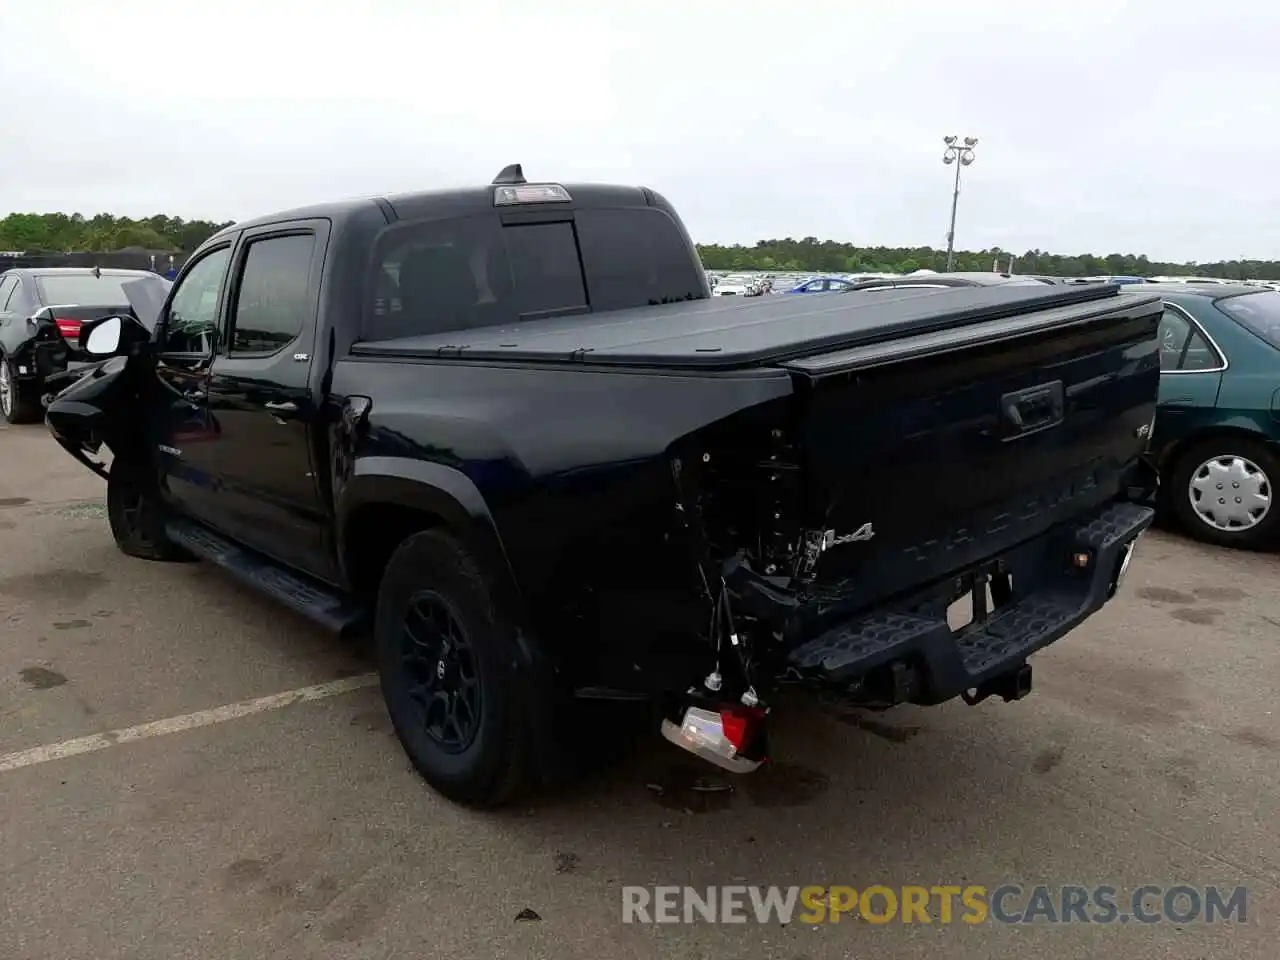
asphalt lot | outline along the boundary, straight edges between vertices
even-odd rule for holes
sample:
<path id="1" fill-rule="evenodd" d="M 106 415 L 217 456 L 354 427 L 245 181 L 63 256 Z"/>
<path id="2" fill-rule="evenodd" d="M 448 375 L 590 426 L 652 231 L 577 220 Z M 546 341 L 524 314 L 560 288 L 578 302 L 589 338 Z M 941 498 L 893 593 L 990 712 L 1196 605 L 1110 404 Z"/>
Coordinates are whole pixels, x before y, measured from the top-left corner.
<path id="1" fill-rule="evenodd" d="M 722 958 L 928 957 L 1163 958 L 1275 957 L 1280 905 L 1280 557 L 1225 554 L 1158 532 L 1145 539 L 1120 599 L 1035 661 L 1036 691 L 1022 703 L 895 710 L 876 718 L 836 718 L 806 704 L 792 704 L 778 728 L 777 766 L 713 797 L 687 790 L 689 763 L 655 735 L 626 758 L 555 794 L 502 814 L 478 815 L 441 801 L 414 776 L 394 739 L 361 650 L 330 638 L 201 564 L 162 565 L 127 559 L 115 552 L 101 507 L 102 483 L 55 448 L 42 427 L 0 428 L 0 957 L 8 959 L 391 957 Z M 623 925 L 621 887 L 626 884 L 1002 884 L 1247 885 L 1247 924 L 876 925 L 848 916 L 839 925 Z M 255 699 L 307 688 L 295 702 Z"/>

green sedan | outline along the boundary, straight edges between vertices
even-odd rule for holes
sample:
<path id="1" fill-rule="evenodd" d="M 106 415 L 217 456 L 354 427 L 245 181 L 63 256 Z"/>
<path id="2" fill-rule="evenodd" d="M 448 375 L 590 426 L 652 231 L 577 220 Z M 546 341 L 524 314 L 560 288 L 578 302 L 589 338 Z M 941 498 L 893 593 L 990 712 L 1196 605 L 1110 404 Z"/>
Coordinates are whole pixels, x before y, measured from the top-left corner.
<path id="1" fill-rule="evenodd" d="M 1166 304 L 1161 325 L 1161 378 L 1158 410 L 1150 448 L 1160 470 L 1162 498 L 1168 512 L 1191 537 L 1214 544 L 1251 549 L 1272 546 L 1280 536 L 1280 506 L 1274 502 L 1274 483 L 1280 482 L 1280 292 L 1242 285 L 1136 284 L 1121 290 L 1134 294 L 1159 293 Z"/>

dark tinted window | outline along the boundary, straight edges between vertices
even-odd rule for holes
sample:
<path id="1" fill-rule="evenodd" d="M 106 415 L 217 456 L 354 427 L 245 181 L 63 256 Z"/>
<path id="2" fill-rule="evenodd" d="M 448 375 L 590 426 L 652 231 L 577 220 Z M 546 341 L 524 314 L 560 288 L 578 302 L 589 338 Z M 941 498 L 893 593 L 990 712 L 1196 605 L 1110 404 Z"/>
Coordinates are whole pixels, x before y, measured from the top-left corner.
<path id="1" fill-rule="evenodd" d="M 311 302 L 309 294 L 309 278 L 316 238 L 308 234 L 268 238 L 251 242 L 248 246 L 234 307 L 231 352 L 271 353 L 293 341 L 303 327 Z"/>
<path id="2" fill-rule="evenodd" d="M 703 285 L 699 265 L 674 221 L 662 210 L 651 208 L 630 209 L 590 209 L 577 211 L 576 224 L 593 310 L 607 310 L 700 297 Z"/>
<path id="3" fill-rule="evenodd" d="M 164 323 L 163 348 L 168 352 L 208 354 L 212 352 L 218 326 L 217 308 L 230 254 L 229 248 L 224 247 L 201 257 L 176 283 Z"/>
<path id="4" fill-rule="evenodd" d="M 612 310 L 702 296 L 703 282 L 700 267 L 672 219 L 657 209 L 577 210 L 574 222 L 502 225 L 497 215 L 399 224 L 387 230 L 376 245 L 373 271 L 367 284 L 364 338 L 374 340 L 497 325 L 586 310 Z"/>
<path id="5" fill-rule="evenodd" d="M 512 308 L 511 277 L 498 220 L 494 215 L 441 221 L 411 222 L 386 230 L 376 245 L 373 272 L 366 286 L 365 338 L 371 340 L 438 333 L 515 321 L 517 314 Z"/>
<path id="6" fill-rule="evenodd" d="M 553 223 L 507 226 L 502 231 L 513 282 L 517 313 L 524 319 L 586 306 L 586 296 L 573 223 Z"/>
<path id="7" fill-rule="evenodd" d="M 18 281 L 16 277 L 10 276 L 0 278 L 0 311 L 11 309 L 9 302 L 18 286 Z"/>
<path id="8" fill-rule="evenodd" d="M 1280 292 L 1267 291 L 1226 298 L 1215 302 L 1218 308 L 1271 346 L 1280 349 Z"/>

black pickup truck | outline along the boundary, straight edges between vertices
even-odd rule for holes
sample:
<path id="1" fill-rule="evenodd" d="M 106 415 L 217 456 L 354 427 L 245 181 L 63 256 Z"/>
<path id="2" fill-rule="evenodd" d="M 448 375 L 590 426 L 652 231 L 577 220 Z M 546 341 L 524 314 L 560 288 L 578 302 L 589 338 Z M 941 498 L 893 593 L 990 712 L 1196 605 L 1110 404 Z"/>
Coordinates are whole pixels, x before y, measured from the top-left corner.
<path id="1" fill-rule="evenodd" d="M 405 750 L 427 781 L 457 801 L 489 806 L 538 781 L 575 734 L 561 723 L 583 699 L 648 700 L 667 739 L 730 770 L 751 771 L 765 758 L 768 711 L 784 684 L 871 708 L 1026 695 L 1032 682 L 1028 657 L 1081 623 L 1113 596 L 1152 513 L 1156 479 L 1142 457 L 1156 409 L 1159 299 L 1117 296 L 1116 286 L 1020 285 L 755 298 L 712 298 L 694 246 L 668 201 L 648 188 L 526 182 L 517 164 L 488 186 L 327 204 L 242 222 L 215 235 L 184 265 L 151 334 L 129 316 L 87 324 L 79 340 L 87 355 L 112 358 L 52 401 L 46 420 L 57 441 L 106 480 L 110 528 L 124 553 L 150 559 L 206 558 L 337 632 L 373 631 L 386 705 Z"/>

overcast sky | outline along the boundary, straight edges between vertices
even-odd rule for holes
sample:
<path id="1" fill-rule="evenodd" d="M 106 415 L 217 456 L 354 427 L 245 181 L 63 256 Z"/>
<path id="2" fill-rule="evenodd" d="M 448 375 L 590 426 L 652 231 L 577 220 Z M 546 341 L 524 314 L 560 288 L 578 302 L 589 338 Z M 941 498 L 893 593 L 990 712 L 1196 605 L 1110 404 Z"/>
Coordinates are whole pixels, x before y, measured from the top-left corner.
<path id="1" fill-rule="evenodd" d="M 976 161 L 965 169 L 957 229 L 958 248 L 1145 253 L 1155 259 L 1280 258 L 1280 109 L 1280 9 L 1260 0 L 1194 0 L 851 3 L 645 0 L 641 3 L 469 0 L 446 13 L 430 0 L 149 2 L 83 0 L 0 0 L 0 212 L 56 210 L 231 220 L 336 197 L 487 182 L 507 163 L 520 161 L 530 179 L 641 182 L 668 195 L 701 243 L 812 236 L 864 245 L 945 245 L 952 169 L 941 164 L 943 134 L 979 136 Z"/>

